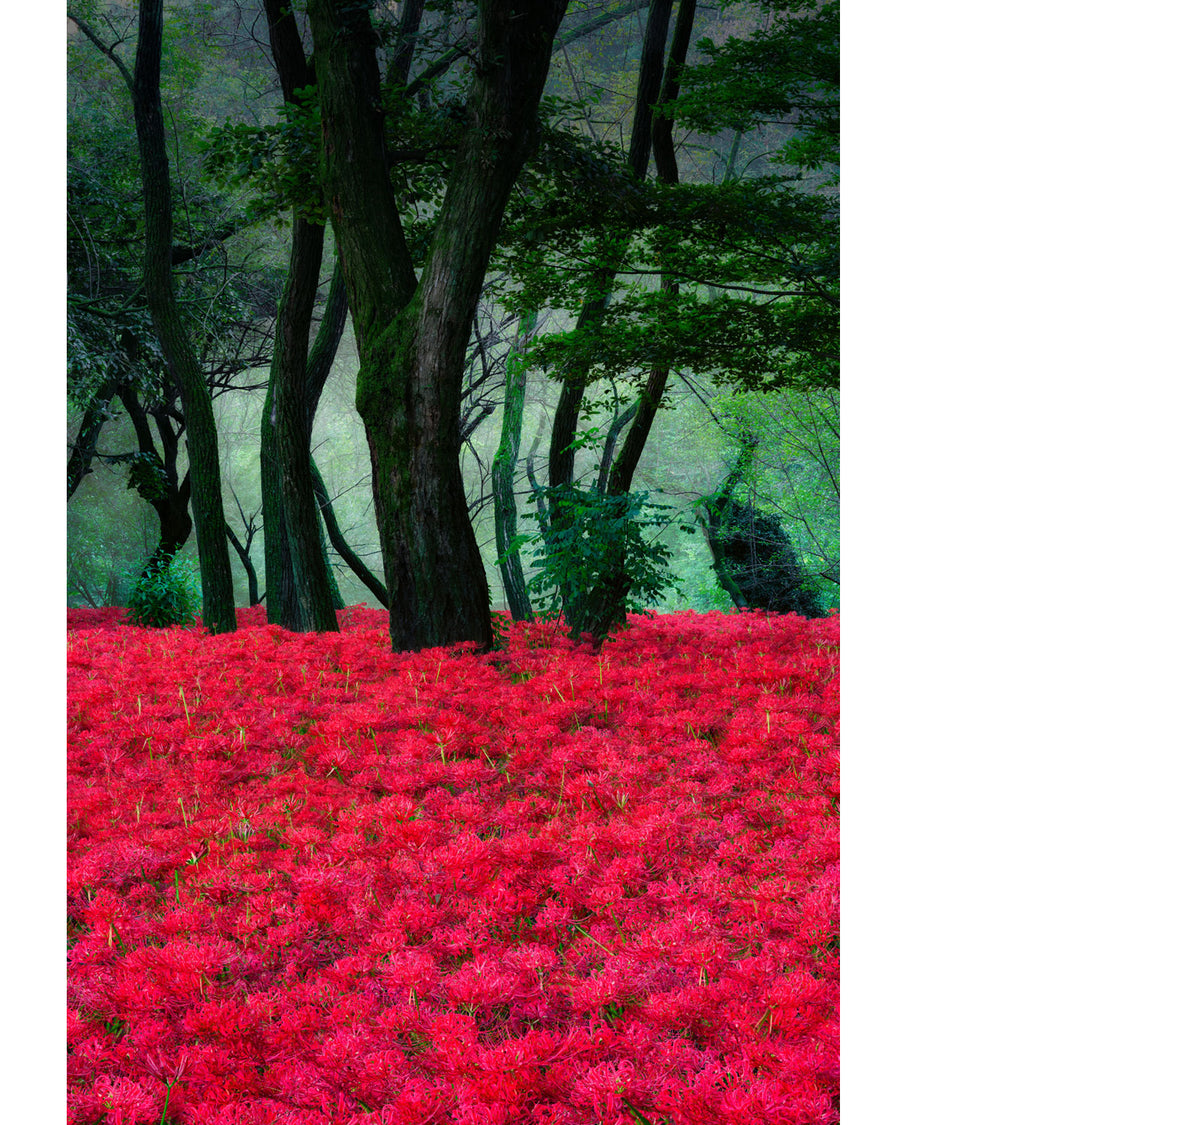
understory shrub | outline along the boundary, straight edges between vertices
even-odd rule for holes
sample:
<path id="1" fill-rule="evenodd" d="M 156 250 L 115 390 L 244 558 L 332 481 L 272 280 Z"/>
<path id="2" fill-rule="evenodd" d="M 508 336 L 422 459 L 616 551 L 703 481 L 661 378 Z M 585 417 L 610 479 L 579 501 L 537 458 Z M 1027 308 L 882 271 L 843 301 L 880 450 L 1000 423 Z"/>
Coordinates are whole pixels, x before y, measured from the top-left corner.
<path id="1" fill-rule="evenodd" d="M 667 507 L 649 502 L 647 493 L 610 494 L 568 486 L 544 489 L 547 514 L 538 520 L 543 525 L 534 565 L 539 569 L 529 583 L 529 592 L 540 611 L 562 611 L 573 640 L 586 633 L 599 645 L 617 625 L 624 623 L 627 610 L 639 610 L 655 603 L 671 585 L 668 548 L 657 538 L 646 533 L 672 522 Z"/>
<path id="2" fill-rule="evenodd" d="M 134 581 L 128 600 L 128 617 L 132 624 L 149 627 L 162 627 L 191 624 L 202 607 L 198 576 L 194 566 L 187 560 L 175 554 L 167 563 L 152 562 Z"/>

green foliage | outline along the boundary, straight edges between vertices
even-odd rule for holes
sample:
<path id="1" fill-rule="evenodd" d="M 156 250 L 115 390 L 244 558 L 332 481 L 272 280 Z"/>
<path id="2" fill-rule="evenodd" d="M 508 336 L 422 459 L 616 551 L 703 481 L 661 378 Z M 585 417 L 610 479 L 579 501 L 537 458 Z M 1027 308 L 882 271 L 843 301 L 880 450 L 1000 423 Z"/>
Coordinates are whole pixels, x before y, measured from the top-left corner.
<path id="1" fill-rule="evenodd" d="M 159 523 L 154 511 L 125 486 L 124 475 L 101 462 L 84 479 L 76 495 L 66 507 L 67 605 L 122 606 L 127 604 L 129 587 L 159 540 Z M 113 443 L 120 443 L 128 438 L 128 422 L 122 420 L 114 423 Z"/>
<path id="2" fill-rule="evenodd" d="M 134 491 L 144 500 L 150 503 L 168 498 L 171 486 L 171 479 L 161 458 L 156 450 L 143 451 L 110 455 L 97 455 L 97 460 L 112 466 L 128 465 L 127 489 Z"/>
<path id="3" fill-rule="evenodd" d="M 839 605 L 840 402 L 837 389 L 820 389 L 803 391 L 780 391 L 769 394 L 722 394 L 709 404 L 735 447 L 743 451 L 742 470 L 728 496 L 736 503 L 757 510 L 770 521 L 777 517 L 795 551 L 797 563 L 824 609 Z"/>
<path id="4" fill-rule="evenodd" d="M 293 207 L 309 222 L 324 221 L 324 207 L 317 175 L 320 124 L 315 85 L 298 91 L 299 105 L 285 103 L 282 107 L 282 120 L 268 125 L 254 125 L 239 121 L 227 121 L 209 130 L 202 143 L 206 171 L 226 190 L 241 188 L 250 190 L 247 216 L 253 220 L 273 219 L 281 225 Z"/>
<path id="5" fill-rule="evenodd" d="M 293 208 L 309 222 L 322 223 L 326 216 L 318 175 L 321 124 L 316 85 L 297 90 L 299 104 L 284 103 L 280 120 L 265 125 L 230 120 L 209 128 L 202 142 L 205 169 L 225 190 L 243 190 L 248 193 L 247 216 L 253 220 L 271 220 L 282 226 Z M 423 256 L 432 221 L 430 210 L 442 197 L 451 159 L 459 143 L 466 118 L 462 104 L 450 100 L 426 110 L 395 88 L 384 92 L 387 144 L 396 161 L 392 179 L 416 258 Z"/>
<path id="6" fill-rule="evenodd" d="M 668 110 L 676 119 L 711 135 L 725 128 L 745 130 L 764 120 L 781 120 L 799 111 L 801 128 L 836 136 L 838 126 L 839 44 L 840 0 L 758 0 L 758 6 L 772 11 L 770 27 L 754 31 L 747 37 L 731 37 L 718 46 L 710 39 L 701 39 L 695 46 L 708 61 L 688 67 L 682 77 L 682 92 Z"/>
<path id="7" fill-rule="evenodd" d="M 707 374 L 720 384 L 733 384 L 744 391 L 837 386 L 838 315 L 825 302 L 804 297 L 757 302 L 722 295 L 708 301 L 694 293 L 641 292 L 630 293 L 619 305 L 610 306 L 603 322 L 561 333 L 546 333 L 529 350 L 527 361 L 555 372 L 587 370 L 592 377 L 628 377 L 629 373 L 661 366 Z"/>
<path id="8" fill-rule="evenodd" d="M 701 137 L 712 138 L 711 183 L 639 181 L 630 173 L 624 153 L 581 129 L 563 101 L 548 101 L 542 150 L 526 171 L 522 190 L 510 207 L 504 243 L 493 264 L 505 274 L 505 301 L 577 312 L 590 302 L 604 301 L 604 317 L 584 317 L 584 327 L 545 335 L 529 350 L 528 361 L 554 378 L 620 379 L 636 383 L 649 367 L 681 371 L 745 390 L 830 388 L 838 386 L 839 318 L 838 203 L 835 184 L 838 153 L 838 0 L 758 0 L 748 26 L 739 12 L 733 34 L 721 23 L 720 46 L 706 38 L 698 44 L 702 61 L 684 68 L 679 99 L 660 110 L 690 131 L 689 144 L 676 147 L 681 161 L 691 159 Z M 757 138 L 758 156 L 739 170 L 735 155 L 743 134 Z"/>
<path id="9" fill-rule="evenodd" d="M 201 597 L 197 572 L 190 562 L 177 554 L 165 564 L 153 561 L 147 569 L 135 579 L 128 600 L 128 618 L 134 624 L 145 627 L 165 627 L 173 625 L 188 625 L 193 623 L 201 609 Z"/>
<path id="10" fill-rule="evenodd" d="M 648 493 L 610 495 L 569 486 L 539 490 L 531 502 L 541 499 L 556 515 L 539 520 L 542 526 L 534 563 L 537 572 L 528 584 L 531 598 L 542 612 L 562 611 L 573 640 L 588 632 L 599 645 L 626 613 L 656 602 L 671 585 L 667 567 L 670 553 L 659 538 L 646 534 L 671 523 L 668 507 L 648 502 Z M 534 537 L 523 536 L 509 549 L 514 551 Z"/>
<path id="11" fill-rule="evenodd" d="M 165 499 L 170 487 L 170 479 L 161 458 L 155 450 L 134 455 L 131 461 L 128 486 L 149 502 Z"/>

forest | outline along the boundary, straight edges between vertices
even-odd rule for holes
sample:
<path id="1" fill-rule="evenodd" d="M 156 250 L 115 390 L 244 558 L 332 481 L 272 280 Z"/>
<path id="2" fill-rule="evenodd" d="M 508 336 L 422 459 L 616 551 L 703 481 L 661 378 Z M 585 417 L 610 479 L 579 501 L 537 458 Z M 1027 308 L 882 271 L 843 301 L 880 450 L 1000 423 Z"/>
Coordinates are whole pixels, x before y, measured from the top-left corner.
<path id="1" fill-rule="evenodd" d="M 70 1125 L 833 1125 L 840 1120 L 840 740 L 837 0 L 567 2 L 70 0 L 67 43 L 66 1117 Z"/>
<path id="2" fill-rule="evenodd" d="M 803 0 L 489 4 L 442 3 L 89 3 L 68 5 L 68 606 L 141 606 L 148 622 L 199 615 L 214 634 L 236 628 L 235 607 L 264 604 L 268 621 L 297 632 L 337 630 L 337 611 L 355 603 L 387 609 L 395 652 L 463 642 L 494 646 L 493 615 L 561 617 L 573 636 L 607 637 L 631 612 L 755 608 L 819 616 L 838 606 L 838 3 Z"/>

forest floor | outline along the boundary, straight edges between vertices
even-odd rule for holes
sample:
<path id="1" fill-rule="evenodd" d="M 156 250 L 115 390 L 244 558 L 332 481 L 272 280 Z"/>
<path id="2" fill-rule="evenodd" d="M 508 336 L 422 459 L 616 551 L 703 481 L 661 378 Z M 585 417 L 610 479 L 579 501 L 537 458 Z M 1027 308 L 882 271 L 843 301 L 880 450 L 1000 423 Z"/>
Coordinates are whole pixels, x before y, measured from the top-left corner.
<path id="1" fill-rule="evenodd" d="M 294 634 L 266 624 L 262 609 L 240 610 L 238 632 L 210 637 L 199 628 L 151 630 L 121 624 L 122 610 L 68 610 L 68 1094 L 70 1122 L 386 1123 L 833 1123 L 838 1120 L 839 620 L 687 613 L 637 616 L 599 651 L 570 642 L 555 625 L 504 622 L 506 647 L 486 656 L 455 648 L 391 654 L 384 610 L 341 610 L 339 634 Z"/>

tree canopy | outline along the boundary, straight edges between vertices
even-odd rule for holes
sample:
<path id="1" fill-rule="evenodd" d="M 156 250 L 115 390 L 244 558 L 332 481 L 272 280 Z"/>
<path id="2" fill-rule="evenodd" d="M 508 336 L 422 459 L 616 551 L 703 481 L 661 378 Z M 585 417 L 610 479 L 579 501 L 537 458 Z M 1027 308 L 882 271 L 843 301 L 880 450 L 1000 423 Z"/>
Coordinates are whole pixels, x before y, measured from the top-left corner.
<path id="1" fill-rule="evenodd" d="M 572 512 L 624 512 L 592 529 L 619 542 L 606 582 L 619 623 L 640 549 L 629 528 L 659 541 L 645 489 L 668 453 L 655 444 L 664 411 L 682 410 L 711 430 L 706 476 L 690 485 L 693 500 L 715 490 L 743 449 L 736 401 L 756 401 L 756 449 L 776 449 L 795 403 L 835 402 L 838 379 L 838 0 L 767 0 L 700 8 L 691 0 L 518 5 L 414 0 L 391 4 L 314 0 L 291 9 L 276 0 L 167 8 L 90 0 L 71 4 L 68 196 L 69 496 L 100 466 L 123 467 L 132 490 L 159 511 L 161 558 L 179 551 L 196 525 L 209 628 L 232 628 L 222 571 L 231 545 L 256 590 L 255 553 L 264 549 L 268 614 L 291 629 L 335 628 L 336 567 L 388 605 L 395 649 L 493 641 L 488 569 L 500 562 L 506 601 L 521 615 L 531 612 L 520 554 L 538 570 L 539 545 L 569 541 L 568 495 Z M 351 363 L 356 399 L 377 536 L 346 539 L 318 461 L 328 378 Z M 262 398 L 259 479 L 236 487 L 221 460 L 211 405 L 234 392 Z M 796 519 L 782 515 L 782 532 L 829 596 L 836 579 L 836 539 L 796 530 L 836 522 L 836 491 L 808 488 Z M 746 479 L 777 494 L 787 483 L 768 459 Z M 242 511 L 243 528 L 227 525 L 221 501 Z M 576 451 L 592 449 L 598 458 L 589 477 Z M 677 492 L 672 528 L 692 503 Z"/>

